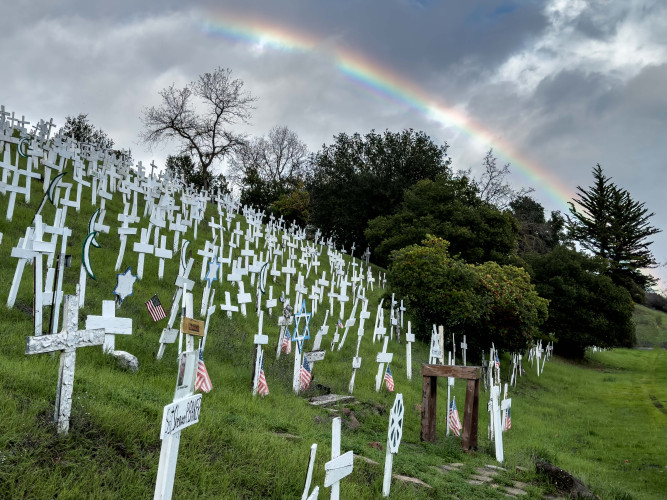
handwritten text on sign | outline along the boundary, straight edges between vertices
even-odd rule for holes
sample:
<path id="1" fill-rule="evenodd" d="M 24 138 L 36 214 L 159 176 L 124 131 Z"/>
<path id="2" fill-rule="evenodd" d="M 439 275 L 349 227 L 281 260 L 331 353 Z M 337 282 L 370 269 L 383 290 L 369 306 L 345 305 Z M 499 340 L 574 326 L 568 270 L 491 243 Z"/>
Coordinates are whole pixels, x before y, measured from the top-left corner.
<path id="1" fill-rule="evenodd" d="M 201 404 L 202 394 L 196 394 L 196 395 L 176 401 L 164 408 L 160 438 L 162 439 L 198 422 Z"/>

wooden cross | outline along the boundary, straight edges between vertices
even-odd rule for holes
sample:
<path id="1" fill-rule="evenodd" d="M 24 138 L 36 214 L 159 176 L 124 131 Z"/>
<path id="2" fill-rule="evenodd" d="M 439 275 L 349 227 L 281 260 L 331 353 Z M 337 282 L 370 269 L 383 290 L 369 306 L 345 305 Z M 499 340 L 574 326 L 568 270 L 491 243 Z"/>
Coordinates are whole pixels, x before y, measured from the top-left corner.
<path id="1" fill-rule="evenodd" d="M 154 256 L 159 259 L 158 276 L 159 280 L 163 280 L 164 268 L 164 260 L 172 258 L 173 254 L 172 250 L 167 248 L 166 239 L 165 235 L 160 236 L 160 245 L 157 244 L 158 231 L 157 227 L 155 232 L 154 251 Z"/>
<path id="2" fill-rule="evenodd" d="M 228 318 L 232 319 L 232 312 L 239 312 L 239 307 L 231 303 L 231 296 L 229 291 L 225 291 L 225 302 L 220 305 L 220 309 L 227 312 Z"/>
<path id="3" fill-rule="evenodd" d="M 440 347 L 439 338 L 436 330 L 436 326 L 433 324 L 433 329 L 430 346 L 429 359 L 429 364 L 435 364 L 439 362 L 442 364 L 443 359 L 444 355 Z"/>
<path id="4" fill-rule="evenodd" d="M 76 349 L 80 347 L 100 345 L 104 342 L 104 329 L 78 330 L 78 296 L 68 294 L 65 298 L 65 305 L 63 321 L 64 327 L 62 333 L 28 337 L 26 344 L 26 354 L 37 354 L 50 352 L 61 351 L 54 420 L 57 424 L 59 434 L 67 434 L 69 429 L 69 420 L 71 409 L 76 356 Z"/>
<path id="5" fill-rule="evenodd" d="M 500 410 L 502 411 L 501 422 L 501 427 L 503 432 L 506 430 L 505 427 L 507 412 L 511 407 L 511 398 L 507 398 L 508 386 L 507 382 L 504 386 L 504 392 L 503 399 L 500 404 Z"/>
<path id="6" fill-rule="evenodd" d="M 180 330 L 172 328 L 182 301 L 183 294 L 194 287 L 194 282 L 188 278 L 194 263 L 194 259 L 190 258 L 185 268 L 181 265 L 181 271 L 174 284 L 178 287 L 173 299 L 170 314 L 168 321 L 167 327 L 163 329 L 159 342 L 160 346 L 157 355 L 158 360 L 162 358 L 167 344 L 174 343 Z"/>
<path id="7" fill-rule="evenodd" d="M 111 300 L 104 300 L 102 303 L 102 316 L 88 315 L 86 321 L 86 329 L 104 329 L 105 333 L 103 348 L 104 353 L 114 352 L 115 348 L 115 334 L 132 335 L 132 318 L 119 318 L 115 316 L 115 301 Z"/>
<path id="8" fill-rule="evenodd" d="M 325 471 L 324 488 L 331 487 L 331 500 L 339 500 L 340 496 L 340 481 L 353 472 L 353 451 L 349 451 L 340 456 L 341 440 L 341 417 L 335 417 L 332 422 L 332 435 L 331 458 L 325 465 Z"/>
<path id="9" fill-rule="evenodd" d="M 238 288 L 237 301 L 240 306 L 241 313 L 245 317 L 247 312 L 246 305 L 247 304 L 252 302 L 252 294 L 245 292 L 244 287 L 244 283 L 242 279 L 238 283 Z"/>

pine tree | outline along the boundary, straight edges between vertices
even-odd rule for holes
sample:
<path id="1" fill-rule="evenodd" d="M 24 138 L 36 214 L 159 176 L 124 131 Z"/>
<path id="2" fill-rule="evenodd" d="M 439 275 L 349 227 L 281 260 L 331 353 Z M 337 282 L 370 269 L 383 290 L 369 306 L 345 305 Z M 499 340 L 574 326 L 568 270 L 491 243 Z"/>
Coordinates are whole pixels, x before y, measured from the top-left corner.
<path id="1" fill-rule="evenodd" d="M 628 191 L 619 187 L 604 175 L 599 163 L 593 170 L 594 184 L 587 189 L 577 187 L 578 193 L 574 203 L 569 202 L 572 218 L 568 217 L 570 236 L 584 248 L 596 255 L 604 258 L 609 262 L 608 274 L 614 282 L 628 289 L 635 300 L 641 300 L 647 287 L 654 285 L 656 281 L 653 277 L 642 273 L 641 269 L 655 268 L 657 264 L 649 248 L 651 242 L 646 239 L 661 231 L 648 223 L 654 213 L 649 213 L 644 204 L 633 200 Z"/>

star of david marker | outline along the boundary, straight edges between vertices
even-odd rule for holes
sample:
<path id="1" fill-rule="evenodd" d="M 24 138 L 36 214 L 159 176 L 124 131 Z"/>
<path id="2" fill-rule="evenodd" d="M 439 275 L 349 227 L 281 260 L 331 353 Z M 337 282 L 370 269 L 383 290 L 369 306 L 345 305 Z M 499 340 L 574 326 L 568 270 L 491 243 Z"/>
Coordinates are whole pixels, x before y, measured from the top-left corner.
<path id="1" fill-rule="evenodd" d="M 309 324 L 311 317 L 311 313 L 308 313 L 306 309 L 306 302 L 305 298 L 302 302 L 302 305 L 300 311 L 294 315 L 295 321 L 294 332 L 292 338 L 292 340 L 297 342 L 300 352 L 302 349 L 304 340 L 308 339 L 310 338 L 309 331 Z M 302 335 L 299 335 L 299 330 L 300 320 L 305 317 L 305 324 Z"/>
<path id="2" fill-rule="evenodd" d="M 131 267 L 128 267 L 124 273 L 117 274 L 117 284 L 115 290 L 114 288 L 113 294 L 117 295 L 117 300 L 121 305 L 123 301 L 127 296 L 133 295 L 133 286 L 135 282 L 138 278 L 138 276 L 132 274 Z"/>
<path id="3" fill-rule="evenodd" d="M 210 260 L 208 264 L 208 270 L 205 279 L 208 283 L 209 288 L 211 286 L 213 281 L 217 280 L 217 275 L 218 269 L 220 265 L 216 260 Z"/>

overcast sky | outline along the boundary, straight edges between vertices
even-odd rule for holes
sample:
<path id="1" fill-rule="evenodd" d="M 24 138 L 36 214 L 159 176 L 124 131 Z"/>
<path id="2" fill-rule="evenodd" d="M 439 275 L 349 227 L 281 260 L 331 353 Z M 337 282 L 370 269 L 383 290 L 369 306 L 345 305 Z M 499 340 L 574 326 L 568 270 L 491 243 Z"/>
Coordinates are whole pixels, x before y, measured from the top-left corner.
<path id="1" fill-rule="evenodd" d="M 176 145 L 150 151 L 138 142 L 143 107 L 159 104 L 158 91 L 173 83 L 180 86 L 217 67 L 226 67 L 245 82 L 245 88 L 258 98 L 247 133 L 264 136 L 273 125 L 288 125 L 314 152 L 338 133 L 414 129 L 426 131 L 437 143 L 449 142 L 454 169 L 479 169 L 484 152 L 493 146 L 503 163 L 511 162 L 511 182 L 518 187 L 534 187 L 533 196 L 549 210 L 566 211 L 565 201 L 573 196 L 577 185 L 590 186 L 592 168 L 599 162 L 607 174 L 655 213 L 652 224 L 667 229 L 667 209 L 664 203 L 667 176 L 667 1 L 564 0 L 532 1 L 337 0 L 184 2 L 180 1 L 81 1 L 19 0 L 0 6 L 0 104 L 33 122 L 51 117 L 60 126 L 68 115 L 87 113 L 91 122 L 109 134 L 119 147 L 131 147 L 135 160 L 162 165 Z M 653 252 L 660 263 L 667 262 L 667 233 L 656 235 Z"/>

